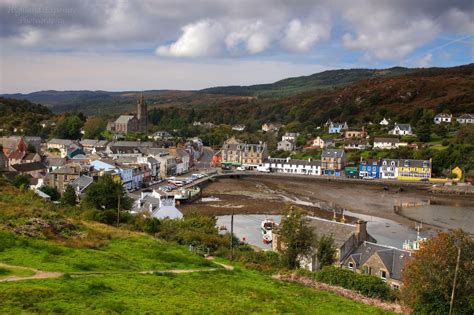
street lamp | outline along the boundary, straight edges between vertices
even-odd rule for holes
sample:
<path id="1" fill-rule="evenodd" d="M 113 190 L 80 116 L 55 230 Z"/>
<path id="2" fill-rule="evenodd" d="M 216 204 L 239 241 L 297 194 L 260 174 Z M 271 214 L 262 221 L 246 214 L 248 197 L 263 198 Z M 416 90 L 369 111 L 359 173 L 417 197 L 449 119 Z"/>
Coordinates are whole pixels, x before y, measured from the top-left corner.
<path id="1" fill-rule="evenodd" d="M 456 264 L 452 290 L 450 304 L 449 315 L 452 315 L 453 309 L 454 300 L 456 283 L 457 279 L 457 276 L 459 268 L 461 252 L 461 244 L 460 240 L 456 240 L 455 243 L 458 249 L 457 258 Z"/>

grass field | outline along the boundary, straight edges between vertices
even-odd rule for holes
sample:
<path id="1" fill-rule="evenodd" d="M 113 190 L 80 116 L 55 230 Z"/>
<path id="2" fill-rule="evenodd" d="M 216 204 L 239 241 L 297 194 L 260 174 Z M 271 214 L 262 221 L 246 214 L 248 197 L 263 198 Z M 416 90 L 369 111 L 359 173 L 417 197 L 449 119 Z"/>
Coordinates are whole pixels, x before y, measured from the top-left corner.
<path id="1" fill-rule="evenodd" d="M 13 276 L 25 277 L 35 275 L 34 271 L 28 269 L 18 268 L 12 267 L 0 266 L 0 280 Z"/>
<path id="2" fill-rule="evenodd" d="M 209 267 L 212 263 L 196 255 L 188 253 L 186 248 L 170 244 L 163 241 L 153 239 L 148 236 L 135 233 L 125 233 L 125 237 L 113 236 L 104 244 L 96 248 L 71 247 L 51 241 L 19 237 L 10 232 L 0 232 L 0 262 L 12 265 L 29 267 L 45 271 L 66 272 L 107 271 L 133 271 L 179 269 L 189 269 Z"/>
<path id="3" fill-rule="evenodd" d="M 373 307 L 354 302 L 324 291 L 317 291 L 292 283 L 279 282 L 252 271 L 238 269 L 233 271 L 225 271 L 185 274 L 136 275 L 91 276 L 76 278 L 63 277 L 55 279 L 0 283 L 0 313 L 20 313 L 24 312 L 47 313 L 100 313 L 105 314 L 118 313 L 265 313 L 330 314 L 384 314 L 384 312 Z"/>
<path id="4" fill-rule="evenodd" d="M 0 265 L 0 274 L 0 314 L 61 313 L 69 314 L 204 313 L 266 313 L 331 314 L 384 314 L 382 310 L 322 291 L 318 291 L 297 284 L 274 280 L 269 276 L 237 266 L 232 270 L 226 270 L 221 266 L 191 252 L 185 247 L 154 238 L 149 235 L 82 220 L 76 216 L 67 216 L 66 209 L 60 209 L 46 203 L 29 193 L 24 193 L 0 186 Z M 12 276 L 23 277 L 32 276 L 34 271 L 18 267 L 24 267 L 52 273 L 55 278 L 22 280 L 10 282 L 1 282 L 4 278 Z M 170 273 L 175 269 L 200 271 L 190 273 Z M 139 272 L 151 270 L 160 271 L 153 274 L 143 274 Z M 220 258 L 215 262 L 228 263 Z"/>

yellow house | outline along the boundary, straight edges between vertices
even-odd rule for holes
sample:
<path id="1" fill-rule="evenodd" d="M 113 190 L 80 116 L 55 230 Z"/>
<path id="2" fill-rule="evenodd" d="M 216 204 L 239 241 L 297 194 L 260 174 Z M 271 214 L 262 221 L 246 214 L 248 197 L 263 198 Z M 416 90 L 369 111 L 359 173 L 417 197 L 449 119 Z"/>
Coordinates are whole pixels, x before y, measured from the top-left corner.
<path id="1" fill-rule="evenodd" d="M 402 180 L 422 180 L 431 178 L 431 160 L 418 160 L 406 159 L 399 161 L 398 170 L 398 175 L 397 179 Z"/>
<path id="2" fill-rule="evenodd" d="M 463 172 L 461 168 L 460 167 L 456 167 L 452 170 L 452 174 L 456 175 L 456 179 L 458 180 L 461 180 L 463 175 Z"/>

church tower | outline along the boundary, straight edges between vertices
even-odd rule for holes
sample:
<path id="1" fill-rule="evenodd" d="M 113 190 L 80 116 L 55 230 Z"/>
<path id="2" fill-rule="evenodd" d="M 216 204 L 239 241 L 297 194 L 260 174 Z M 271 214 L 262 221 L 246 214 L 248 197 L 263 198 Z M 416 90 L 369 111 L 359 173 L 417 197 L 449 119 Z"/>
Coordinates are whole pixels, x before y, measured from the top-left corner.
<path id="1" fill-rule="evenodd" d="M 148 134 L 148 110 L 147 105 L 144 99 L 143 93 L 142 93 L 137 105 L 137 118 L 139 122 L 139 131 L 143 133 Z"/>

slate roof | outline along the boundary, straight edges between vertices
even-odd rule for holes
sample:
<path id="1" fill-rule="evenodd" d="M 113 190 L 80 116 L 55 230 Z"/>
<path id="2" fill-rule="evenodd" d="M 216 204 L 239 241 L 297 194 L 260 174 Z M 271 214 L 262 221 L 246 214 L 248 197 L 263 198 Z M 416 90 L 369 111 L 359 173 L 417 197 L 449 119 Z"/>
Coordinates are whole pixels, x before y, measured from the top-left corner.
<path id="1" fill-rule="evenodd" d="M 116 123 L 120 123 L 127 124 L 130 120 L 134 118 L 136 116 L 130 115 L 123 115 L 119 116 L 115 122 Z"/>
<path id="2" fill-rule="evenodd" d="M 30 162 L 32 163 L 27 163 L 11 165 L 11 167 L 15 169 L 18 172 L 27 172 L 43 170 L 47 169 L 47 168 L 43 163 L 39 162 Z"/>
<path id="3" fill-rule="evenodd" d="M 342 158 L 344 155 L 344 150 L 338 149 L 324 149 L 322 152 L 322 157 L 327 158 Z"/>
<path id="4" fill-rule="evenodd" d="M 324 235 L 332 235 L 334 241 L 334 245 L 339 248 L 350 238 L 354 235 L 356 229 L 355 225 L 338 222 L 324 219 L 316 217 L 305 217 L 309 220 L 306 221 L 308 225 L 314 228 L 314 232 L 319 236 Z"/>
<path id="5" fill-rule="evenodd" d="M 183 218 L 183 216 L 182 212 L 178 210 L 175 206 L 162 206 L 162 207 L 156 210 L 152 213 L 152 217 L 160 219 L 166 219 L 164 218 L 175 219 L 179 219 Z"/>
<path id="6" fill-rule="evenodd" d="M 460 116 L 459 115 L 458 119 L 474 119 L 474 114 L 464 114 Z"/>
<path id="7" fill-rule="evenodd" d="M 83 175 L 73 181 L 70 185 L 71 186 L 76 190 L 78 187 L 80 191 L 81 191 L 88 187 L 89 185 L 93 183 L 93 178 L 89 176 Z"/>
<path id="8" fill-rule="evenodd" d="M 420 168 L 425 167 L 424 164 L 425 166 L 430 168 L 431 166 L 431 161 L 429 160 L 422 160 L 404 159 L 400 159 L 400 163 L 399 166 L 402 167 L 418 167 Z"/>
<path id="9" fill-rule="evenodd" d="M 398 126 L 399 129 L 405 131 L 410 131 L 411 129 L 411 125 L 409 124 L 400 124 L 396 123 L 394 128 L 396 128 Z"/>
<path id="10" fill-rule="evenodd" d="M 356 268 L 361 268 L 367 261 L 370 258 L 374 255 L 378 255 L 390 274 L 390 278 L 397 280 L 402 280 L 403 270 L 406 263 L 411 259 L 410 252 L 392 247 L 369 242 L 364 242 L 351 253 L 348 258 L 346 258 L 344 264 L 350 256 L 356 263 Z"/>
<path id="11" fill-rule="evenodd" d="M 52 144 L 62 145 L 66 146 L 72 144 L 73 142 L 72 140 L 66 139 L 52 139 L 46 143 L 49 145 Z"/>
<path id="12" fill-rule="evenodd" d="M 66 163 L 66 159 L 64 158 L 54 158 L 48 157 L 46 160 L 47 164 L 50 166 L 62 166 Z"/>

